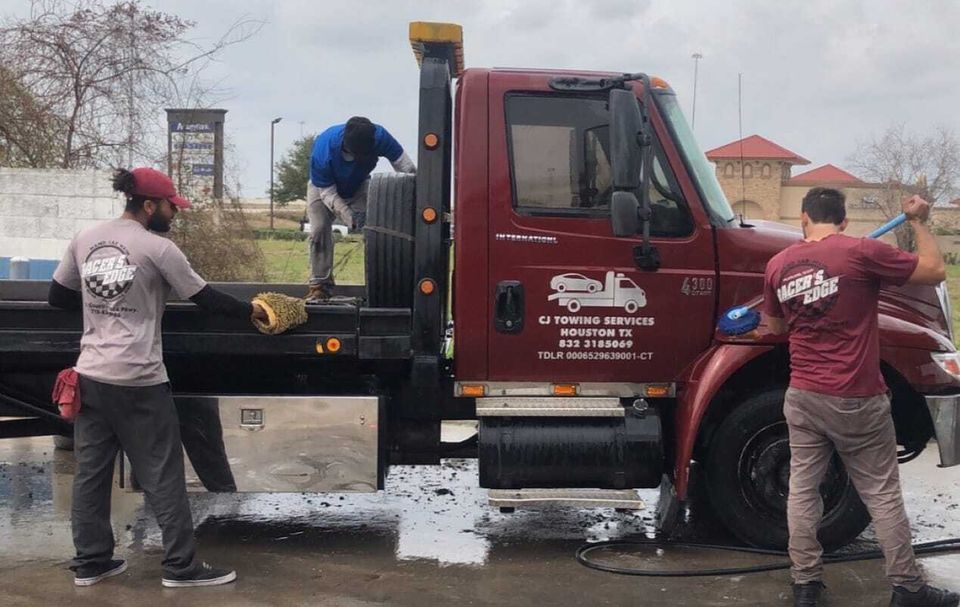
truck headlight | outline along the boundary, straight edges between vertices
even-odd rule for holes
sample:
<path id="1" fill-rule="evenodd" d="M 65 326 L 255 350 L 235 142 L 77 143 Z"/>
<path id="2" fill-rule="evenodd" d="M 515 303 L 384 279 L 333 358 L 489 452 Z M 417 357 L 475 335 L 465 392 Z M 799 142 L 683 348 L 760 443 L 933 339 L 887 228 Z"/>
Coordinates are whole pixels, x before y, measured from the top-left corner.
<path id="1" fill-rule="evenodd" d="M 942 370 L 955 378 L 960 379 L 960 352 L 952 352 L 944 353 L 931 353 L 932 358 Z"/>

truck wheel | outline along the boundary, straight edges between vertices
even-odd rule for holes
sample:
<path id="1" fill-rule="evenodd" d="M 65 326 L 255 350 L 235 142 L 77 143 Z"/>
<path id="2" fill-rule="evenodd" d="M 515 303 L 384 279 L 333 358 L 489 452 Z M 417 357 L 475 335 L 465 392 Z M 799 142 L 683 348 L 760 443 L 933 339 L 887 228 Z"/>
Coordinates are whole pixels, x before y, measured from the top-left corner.
<path id="1" fill-rule="evenodd" d="M 579 301 L 575 299 L 572 299 L 568 302 L 567 307 L 568 311 L 572 313 L 577 313 L 581 309 L 581 305 Z"/>
<path id="2" fill-rule="evenodd" d="M 412 306 L 414 283 L 413 279 L 414 259 L 415 175 L 398 173 L 380 173 L 371 175 L 368 191 L 366 222 L 364 231 L 365 245 L 365 265 L 367 305 L 371 307 L 392 308 L 407 308 Z"/>
<path id="3" fill-rule="evenodd" d="M 625 312 L 632 314 L 636 312 L 640 308 L 637 302 L 633 300 L 630 300 L 625 303 L 624 308 Z"/>
<path id="4" fill-rule="evenodd" d="M 790 453 L 786 423 L 782 413 L 784 389 L 773 389 L 751 396 L 728 415 L 711 439 L 706 468 L 706 480 L 710 502 L 719 519 L 732 533 L 750 545 L 766 548 L 784 550 L 788 542 L 786 511 L 789 477 Z M 839 457 L 835 455 L 821 484 L 820 489 L 824 504 L 824 516 L 818 536 L 827 551 L 852 542 L 868 525 L 870 517 L 845 471 Z"/>

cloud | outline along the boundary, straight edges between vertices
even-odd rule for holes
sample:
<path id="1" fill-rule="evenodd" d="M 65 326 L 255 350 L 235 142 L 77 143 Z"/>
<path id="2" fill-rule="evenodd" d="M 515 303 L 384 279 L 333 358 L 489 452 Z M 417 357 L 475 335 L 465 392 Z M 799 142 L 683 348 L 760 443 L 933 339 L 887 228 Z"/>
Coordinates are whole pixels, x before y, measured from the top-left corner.
<path id="1" fill-rule="evenodd" d="M 269 176 L 269 120 L 284 115 L 277 129 L 277 155 L 304 131 L 313 132 L 358 113 L 384 124 L 406 147 L 413 147 L 417 128 L 417 72 L 406 36 L 409 20 L 451 21 L 463 24 L 467 66 L 504 66 L 641 71 L 665 77 L 678 93 L 681 105 L 689 114 L 693 99 L 693 52 L 702 52 L 697 91 L 696 133 L 704 149 L 733 141 L 738 135 L 737 74 L 743 74 L 743 134 L 759 133 L 818 163 L 832 162 L 842 166 L 858 140 L 883 131 L 890 123 L 905 122 L 909 130 L 928 130 L 939 123 L 958 128 L 955 106 L 960 90 L 955 64 L 960 53 L 960 3 L 895 0 L 731 0 L 723 3 L 686 0 L 370 0 L 360 3 L 319 3 L 314 0 L 205 0 L 150 0 L 153 7 L 197 22 L 196 37 L 212 39 L 243 13 L 268 21 L 258 37 L 228 51 L 209 71 L 209 78 L 223 79 L 234 95 L 222 103 L 228 110 L 226 127 L 247 168 L 242 179 L 246 196 L 263 196 Z M 23 0 L 0 0 L 0 14 L 23 13 Z"/>

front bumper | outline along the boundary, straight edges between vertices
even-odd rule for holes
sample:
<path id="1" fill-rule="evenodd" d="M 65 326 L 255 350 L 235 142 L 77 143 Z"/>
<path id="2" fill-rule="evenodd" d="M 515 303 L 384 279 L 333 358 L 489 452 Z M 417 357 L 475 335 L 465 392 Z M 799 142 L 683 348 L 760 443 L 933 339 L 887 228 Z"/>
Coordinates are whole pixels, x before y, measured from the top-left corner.
<path id="1" fill-rule="evenodd" d="M 942 468 L 960 464 L 960 395 L 950 395 L 948 396 L 924 396 L 930 412 L 939 449 Z"/>

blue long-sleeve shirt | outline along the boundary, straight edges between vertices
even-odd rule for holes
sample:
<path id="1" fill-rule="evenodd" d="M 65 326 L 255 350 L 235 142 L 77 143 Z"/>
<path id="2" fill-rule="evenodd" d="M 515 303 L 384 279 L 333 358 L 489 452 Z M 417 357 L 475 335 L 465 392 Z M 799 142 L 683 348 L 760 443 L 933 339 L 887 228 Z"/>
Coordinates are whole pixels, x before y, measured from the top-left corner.
<path id="1" fill-rule="evenodd" d="M 344 199 L 352 197 L 374 169 L 380 157 L 385 157 L 391 162 L 397 161 L 403 153 L 403 149 L 393 136 L 382 126 L 375 124 L 374 152 L 369 156 L 350 160 L 343 159 L 342 146 L 345 124 L 330 127 L 318 135 L 315 139 L 310 162 L 310 179 L 314 186 L 324 188 L 336 185 L 338 194 Z"/>

